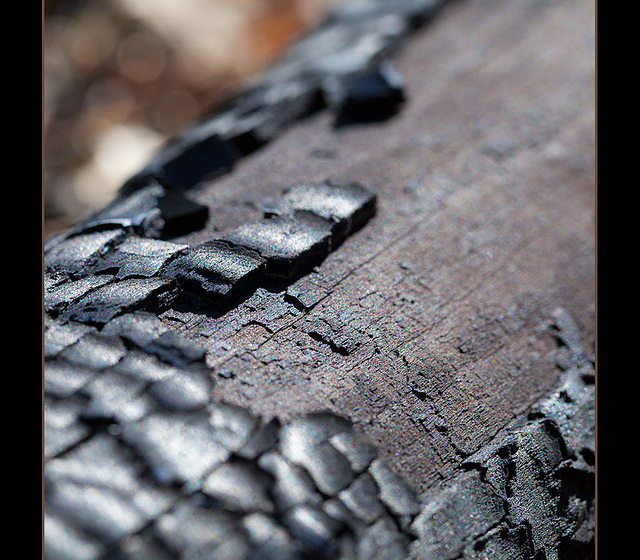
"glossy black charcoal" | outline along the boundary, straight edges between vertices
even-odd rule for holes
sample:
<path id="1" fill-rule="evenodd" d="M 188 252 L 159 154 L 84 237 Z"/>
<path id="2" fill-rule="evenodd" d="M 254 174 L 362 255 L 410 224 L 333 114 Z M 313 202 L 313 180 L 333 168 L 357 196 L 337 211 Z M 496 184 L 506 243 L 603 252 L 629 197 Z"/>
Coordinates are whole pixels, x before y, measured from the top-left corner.
<path id="1" fill-rule="evenodd" d="M 309 76 L 298 76 L 294 79 L 254 88 L 235 100 L 228 113 L 231 123 L 221 135 L 230 142 L 243 154 L 251 153 L 271 140 L 290 124 L 325 107 L 318 80 Z"/>
<path id="2" fill-rule="evenodd" d="M 106 232 L 96 232 L 73 236 L 63 240 L 46 252 L 44 256 L 44 265 L 48 268 L 58 268 L 73 274 L 81 274 L 90 268 L 102 254 L 106 253 L 107 249 L 120 239 L 121 235 L 120 231 L 108 231 Z"/>
<path id="3" fill-rule="evenodd" d="M 214 300 L 233 295 L 237 291 L 248 290 L 256 286 L 264 266 L 264 259 L 255 252 L 220 240 L 216 240 L 202 244 L 188 251 L 171 262 L 163 272 L 164 275 L 177 278 L 182 286 L 189 290 Z"/>
<path id="4" fill-rule="evenodd" d="M 119 228 L 131 231 L 141 236 L 151 238 L 170 238 L 203 228 L 206 224 L 209 212 L 207 207 L 192 200 L 182 193 L 174 190 L 154 177 L 145 175 L 135 189 L 124 189 L 116 199 L 104 208 L 74 227 L 74 231 L 79 232 Z"/>
<path id="5" fill-rule="evenodd" d="M 66 308 L 74 302 L 92 290 L 105 284 L 113 280 L 113 277 L 109 275 L 101 275 L 99 276 L 88 276 L 53 287 L 44 291 L 44 307 L 46 311 L 53 313 L 58 310 Z"/>
<path id="6" fill-rule="evenodd" d="M 104 334 L 109 334 L 120 337 L 140 347 L 147 345 L 157 338 L 163 333 L 169 330 L 169 327 L 164 323 L 154 314 L 146 312 L 133 312 L 115 318 L 104 326 L 101 332 Z"/>
<path id="7" fill-rule="evenodd" d="M 96 267 L 96 272 L 108 271 L 114 274 L 116 278 L 143 277 L 149 277 L 156 276 L 164 264 L 172 257 L 187 249 L 187 245 L 180 245 L 160 240 L 130 236 L 116 248 L 104 257 Z"/>
<path id="8" fill-rule="evenodd" d="M 85 231 L 118 227 L 123 228 L 129 228 L 141 235 L 152 237 L 158 237 L 164 225 L 158 203 L 159 199 L 165 195 L 165 188 L 156 181 L 149 181 L 144 187 L 126 196 L 119 196 L 107 206 L 79 224 L 76 228 Z"/>
<path id="9" fill-rule="evenodd" d="M 95 328 L 81 323 L 59 323 L 45 316 L 44 347 L 44 355 L 46 359 L 53 358 L 68 346 L 72 345 L 86 334 L 95 330 Z"/>
<path id="10" fill-rule="evenodd" d="M 266 209 L 265 215 L 290 215 L 299 210 L 307 210 L 329 221 L 334 221 L 334 226 L 332 232 L 334 237 L 340 240 L 362 225 L 375 214 L 376 206 L 376 196 L 365 187 L 357 183 L 347 183 L 339 184 L 327 182 L 317 184 L 305 183 L 287 189 L 281 198 Z"/>
<path id="11" fill-rule="evenodd" d="M 133 278 L 110 283 L 95 289 L 75 303 L 74 307 L 65 312 L 65 318 L 90 324 L 103 324 L 124 313 L 134 310 L 149 310 L 160 311 L 168 307 L 175 297 L 174 284 L 170 279 L 162 278 Z"/>
<path id="12" fill-rule="evenodd" d="M 339 109 L 337 124 L 348 124 L 358 122 L 375 122 L 387 119 L 395 114 L 405 100 L 404 86 L 402 77 L 390 62 L 385 61 L 374 68 L 364 72 L 357 73 L 341 80 L 333 94 L 336 98 Z"/>
<path id="13" fill-rule="evenodd" d="M 242 226 L 227 235 L 225 239 L 235 244 L 254 250 L 267 260 L 267 273 L 278 278 L 290 278 L 316 264 L 328 254 L 331 248 L 331 235 L 332 223 L 309 212 L 297 211 L 291 215 L 283 216 L 275 216 L 256 222 Z"/>
<path id="14" fill-rule="evenodd" d="M 224 140 L 217 135 L 200 135 L 197 130 L 187 133 L 171 141 L 160 150 L 156 154 L 143 170 L 130 179 L 122 188 L 122 194 L 130 193 L 141 187 L 151 178 L 156 178 L 168 184 L 170 188 L 181 190 L 189 189 L 207 177 L 222 173 L 231 169 L 240 155 L 230 143 Z"/>
<path id="15" fill-rule="evenodd" d="M 157 337 L 143 348 L 148 353 L 159 356 L 165 362 L 179 367 L 194 362 L 204 360 L 205 352 L 202 346 L 187 339 L 176 331 L 168 330 Z"/>
<path id="16" fill-rule="evenodd" d="M 158 205 L 163 221 L 163 225 L 161 234 L 163 238 L 168 239 L 194 231 L 198 231 L 205 227 L 209 216 L 209 211 L 207 207 L 188 198 L 184 195 L 170 190 L 158 200 Z"/>

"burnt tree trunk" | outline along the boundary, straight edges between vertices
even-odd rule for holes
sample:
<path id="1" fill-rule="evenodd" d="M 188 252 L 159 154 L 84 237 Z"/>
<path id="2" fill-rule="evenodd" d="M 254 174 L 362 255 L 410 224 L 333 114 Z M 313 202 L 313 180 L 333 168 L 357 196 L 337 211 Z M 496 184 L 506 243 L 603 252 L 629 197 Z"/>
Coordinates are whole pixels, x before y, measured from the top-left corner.
<path id="1" fill-rule="evenodd" d="M 404 34 L 400 50 L 389 55 L 403 83 L 376 74 L 386 87 L 383 102 L 362 103 L 354 81 L 335 87 L 339 107 L 315 108 L 315 89 L 276 109 L 282 115 L 303 98 L 308 106 L 276 133 L 250 126 L 232 138 L 233 156 L 217 151 L 226 173 L 201 181 L 184 173 L 174 152 L 160 158 L 125 187 L 123 197 L 143 192 L 154 178 L 186 207 L 187 218 L 176 231 L 161 230 L 181 205 L 166 203 L 157 230 L 151 220 L 97 218 L 47 245 L 45 256 L 45 407 L 71 415 L 49 430 L 52 441 L 46 462 L 52 489 L 48 504 L 50 557 L 55 558 L 71 533 L 98 557 L 130 554 L 132 537 L 172 558 L 188 547 L 166 527 L 194 491 L 217 497 L 215 481 L 197 485 L 214 461 L 190 475 L 162 444 L 172 431 L 152 432 L 167 410 L 180 421 L 204 406 L 233 405 L 266 425 L 275 418 L 282 434 L 307 414 L 329 411 L 319 422 L 325 428 L 334 414 L 349 421 L 347 433 L 367 437 L 379 457 L 367 467 L 397 532 L 388 532 L 380 516 L 350 526 L 358 557 L 411 554 L 416 558 L 588 558 L 594 555 L 595 173 L 595 15 L 592 1 L 475 1 L 448 3 L 428 23 Z M 84 522 L 94 504 L 66 486 L 91 484 L 68 475 L 77 463 L 89 468 L 78 455 L 99 438 L 108 438 L 156 474 L 137 474 L 174 494 L 139 522 Z M 353 198 L 363 213 L 322 222 L 308 200 L 301 203 L 305 235 L 317 236 L 302 260 L 276 260 L 245 224 L 282 218 L 283 191 L 297 185 L 317 185 L 328 180 L 335 186 L 365 185 Z M 186 405 L 186 383 L 158 387 L 155 373 L 131 389 L 131 355 L 151 355 L 177 370 L 205 376 L 206 399 Z M 256 259 L 202 289 L 209 266 L 188 252 L 214 239 L 248 248 Z M 288 451 L 281 434 L 282 456 L 307 471 L 326 500 L 351 487 L 337 475 L 336 458 Z M 410 505 L 393 503 L 402 495 L 378 470 L 378 460 L 388 463 L 415 496 Z M 305 63 L 304 43 L 270 75 L 274 83 Z M 168 244 L 112 253 L 132 232 Z M 131 335 L 126 317 L 157 318 L 154 335 Z M 276 516 L 301 551 L 313 544 L 295 522 Z M 207 445 L 182 433 L 178 444 L 201 458 Z M 99 236 L 95 252 L 72 251 L 74 238 Z M 109 337 L 109 351 L 100 350 L 103 364 L 91 353 L 99 336 Z M 115 301 L 119 297 L 133 286 L 137 297 Z M 155 397 L 161 404 L 142 404 L 141 395 Z M 321 437 L 316 425 L 300 438 Z M 337 514 L 319 525 L 328 533 Z M 114 397 L 114 384 L 128 395 Z M 136 402 L 135 413 L 121 404 Z"/>

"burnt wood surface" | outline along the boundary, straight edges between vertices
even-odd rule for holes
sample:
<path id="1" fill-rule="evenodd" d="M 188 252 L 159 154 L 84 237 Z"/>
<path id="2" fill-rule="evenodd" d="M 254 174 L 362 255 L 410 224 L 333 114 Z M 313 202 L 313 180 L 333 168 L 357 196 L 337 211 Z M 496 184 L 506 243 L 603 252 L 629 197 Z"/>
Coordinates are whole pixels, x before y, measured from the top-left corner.
<path id="1" fill-rule="evenodd" d="M 172 142 L 126 184 L 112 205 L 44 244 L 45 551 L 48 558 L 476 558 L 561 559 L 593 557 L 595 524 L 595 3 L 584 0 L 469 0 L 447 3 L 415 0 L 390 3 L 348 1 L 241 96 Z"/>

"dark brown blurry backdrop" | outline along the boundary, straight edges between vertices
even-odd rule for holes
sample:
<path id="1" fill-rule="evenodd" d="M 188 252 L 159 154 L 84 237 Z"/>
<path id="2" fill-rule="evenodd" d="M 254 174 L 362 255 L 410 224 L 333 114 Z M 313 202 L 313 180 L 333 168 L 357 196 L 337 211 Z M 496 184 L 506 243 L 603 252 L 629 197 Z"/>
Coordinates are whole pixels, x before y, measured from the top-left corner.
<path id="1" fill-rule="evenodd" d="M 340 0 L 44 0 L 44 94 L 43 119 L 44 179 L 43 184 L 45 237 L 63 229 L 108 202 L 125 179 L 140 168 L 158 145 L 187 126 L 240 88 L 244 80 L 274 61 L 290 43 L 324 17 Z"/>

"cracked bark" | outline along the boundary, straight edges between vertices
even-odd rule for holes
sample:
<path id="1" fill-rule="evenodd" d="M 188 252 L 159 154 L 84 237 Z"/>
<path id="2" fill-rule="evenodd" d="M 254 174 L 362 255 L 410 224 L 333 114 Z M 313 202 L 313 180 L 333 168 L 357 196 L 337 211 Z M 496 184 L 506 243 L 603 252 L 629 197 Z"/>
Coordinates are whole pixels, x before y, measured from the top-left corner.
<path id="1" fill-rule="evenodd" d="M 447 475 L 460 458 L 473 453 L 515 415 L 554 386 L 560 372 L 553 363 L 554 337 L 547 327 L 552 309 L 561 304 L 576 318 L 590 353 L 594 343 L 594 169 L 593 56 L 590 50 L 592 7 L 585 2 L 545 3 L 532 1 L 509 6 L 499 2 L 454 4 L 403 48 L 395 63 L 406 79 L 408 103 L 398 115 L 383 123 L 332 129 L 330 116 L 321 114 L 297 125 L 216 184 L 215 190 L 201 192 L 199 202 L 208 204 L 215 224 L 225 231 L 224 207 L 229 198 L 270 199 L 284 185 L 327 177 L 360 181 L 374 186 L 378 196 L 378 214 L 316 269 L 281 292 L 261 291 L 221 319 L 167 312 L 214 347 L 208 359 L 213 368 L 235 369 L 235 376 L 214 389 L 217 397 L 230 399 L 267 416 L 285 416 L 326 406 L 349 417 L 377 441 L 417 485 L 425 487 Z M 333 161 L 308 155 L 321 147 L 338 155 Z M 488 148 L 503 145 L 501 158 L 486 156 Z M 267 327 L 255 330 L 245 326 L 257 322 Z"/>
<path id="2" fill-rule="evenodd" d="M 259 211 L 289 186 L 322 180 L 357 181 L 370 186 L 377 196 L 377 214 L 312 269 L 293 281 L 269 281 L 221 311 L 196 298 L 151 310 L 162 326 L 204 347 L 205 355 L 183 355 L 212 370 L 207 402 L 240 405 L 267 422 L 283 423 L 326 409 L 348 419 L 425 499 L 421 520 L 431 511 L 445 512 L 457 527 L 451 542 L 439 538 L 448 525 L 416 522 L 418 537 L 413 550 L 417 558 L 569 558 L 571 551 L 587 554 L 592 542 L 592 483 L 595 449 L 592 432 L 595 337 L 595 182 L 593 4 L 579 0 L 472 1 L 449 4 L 432 24 L 417 32 L 394 59 L 406 82 L 406 101 L 389 120 L 335 127 L 335 115 L 325 110 L 304 119 L 237 163 L 230 174 L 216 178 L 190 194 L 199 212 L 206 206 L 209 218 L 204 228 L 170 240 L 191 247 L 259 218 Z M 136 394 L 136 402 L 144 412 L 147 397 L 164 399 L 164 406 L 200 406 L 196 384 L 190 401 L 167 403 L 172 392 L 156 385 L 167 365 L 144 368 L 129 355 L 116 357 L 114 369 L 159 377 Z M 93 440 L 80 431 L 51 457 L 65 459 Z M 177 338 L 155 347 L 157 356 L 175 363 Z M 54 385 L 58 395 L 92 383 L 83 377 Z M 68 338 L 81 337 L 81 346 L 61 351 L 80 360 L 89 336 L 68 332 Z M 62 308 L 75 291 L 62 290 L 54 303 Z M 578 429 L 573 431 L 562 423 L 568 412 Z M 563 521 L 554 533 L 554 506 Z M 207 423 L 191 411 L 196 428 Z M 142 539 L 150 525 L 142 524 L 137 535 Z"/>

